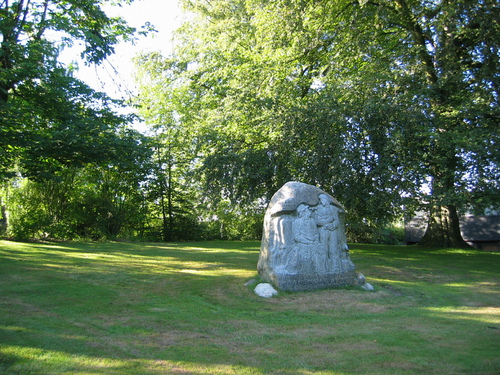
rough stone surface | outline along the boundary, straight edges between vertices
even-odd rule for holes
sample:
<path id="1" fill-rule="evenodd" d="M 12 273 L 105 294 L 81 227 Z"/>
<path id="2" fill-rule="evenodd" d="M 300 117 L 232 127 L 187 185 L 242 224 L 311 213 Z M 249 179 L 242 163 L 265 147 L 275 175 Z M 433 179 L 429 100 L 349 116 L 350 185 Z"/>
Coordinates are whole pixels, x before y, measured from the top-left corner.
<path id="1" fill-rule="evenodd" d="M 358 285 L 362 285 L 366 283 L 366 279 L 364 275 L 361 273 L 357 273 L 357 279 Z"/>
<path id="2" fill-rule="evenodd" d="M 278 292 L 274 289 L 272 285 L 268 283 L 260 283 L 255 287 L 254 291 L 257 295 L 261 297 L 268 298 L 278 295 Z"/>
<path id="3" fill-rule="evenodd" d="M 345 232 L 345 211 L 342 205 L 333 197 L 317 187 L 299 182 L 288 182 L 273 196 L 266 211 L 259 260 L 257 268 L 261 278 L 282 290 L 293 291 L 302 291 L 341 286 L 360 285 L 354 266 L 349 256 Z"/>
<path id="4" fill-rule="evenodd" d="M 357 273 L 357 285 L 361 287 L 361 289 L 368 291 L 374 291 L 374 287 L 370 284 L 366 282 L 366 280 L 365 276 L 361 273 Z"/>

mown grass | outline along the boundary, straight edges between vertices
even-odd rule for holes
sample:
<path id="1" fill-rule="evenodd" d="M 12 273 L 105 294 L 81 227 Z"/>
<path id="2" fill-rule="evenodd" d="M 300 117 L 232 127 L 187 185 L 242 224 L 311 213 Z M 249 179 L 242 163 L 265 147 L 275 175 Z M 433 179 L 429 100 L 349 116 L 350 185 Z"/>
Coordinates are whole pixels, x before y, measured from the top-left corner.
<path id="1" fill-rule="evenodd" d="M 220 242 L 168 244 L 110 243 L 61 243 L 31 244 L 0 241 L 0 374 L 344 374 L 500 374 L 500 331 L 499 254 L 467 250 L 427 250 L 415 247 L 351 245 L 351 259 L 376 289 L 374 293 L 353 288 L 324 290 L 300 293 L 282 293 L 276 298 L 262 299 L 243 283 L 256 276 L 259 242 Z"/>

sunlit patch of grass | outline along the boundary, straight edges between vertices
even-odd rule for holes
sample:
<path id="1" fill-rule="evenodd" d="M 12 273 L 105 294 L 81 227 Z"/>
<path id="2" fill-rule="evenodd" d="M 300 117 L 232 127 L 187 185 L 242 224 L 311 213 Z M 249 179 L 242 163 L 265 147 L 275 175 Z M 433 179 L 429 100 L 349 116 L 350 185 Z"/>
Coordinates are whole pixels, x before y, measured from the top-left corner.
<path id="1" fill-rule="evenodd" d="M 454 319 L 471 320 L 479 322 L 486 323 L 493 325 L 500 325 L 500 307 L 468 307 L 464 306 L 462 307 L 430 307 L 424 308 L 433 314 L 437 316 L 444 317 L 448 319 Z M 500 326 L 496 327 L 492 327 L 492 329 L 500 329 Z"/>
<path id="2" fill-rule="evenodd" d="M 282 293 L 276 298 L 263 300 L 242 284 L 247 280 L 256 276 L 259 242 L 219 242 L 173 244 L 107 243 L 47 243 L 27 244 L 0 241 L 0 374 L 231 374 L 466 374 L 470 373 L 493 374 L 500 372 L 498 329 L 499 296 L 498 254 L 487 254 L 476 251 L 430 250 L 411 247 L 353 245 L 351 256 L 357 267 L 375 287 L 373 294 L 356 288 L 332 289 L 298 293 Z"/>
<path id="3" fill-rule="evenodd" d="M 97 371 L 102 371 L 102 373 L 117 373 L 115 370 L 128 367 L 127 360 L 113 360 L 93 356 L 77 355 L 68 356 L 68 352 L 49 350 L 24 346 L 6 346 L 2 345 L 0 348 L 0 359 L 11 357 L 15 357 L 16 363 L 9 367 L 10 374 L 45 373 L 62 373 L 71 373 L 71 368 L 76 369 L 80 369 L 78 374 L 93 373 Z"/>
<path id="4" fill-rule="evenodd" d="M 0 359 L 11 356 L 16 356 L 16 363 L 9 368 L 9 374 L 77 374 L 81 375 L 88 374 L 124 374 L 135 373 L 158 374 L 218 374 L 222 375 L 229 374 L 262 374 L 257 370 L 249 367 L 219 364 L 202 365 L 179 361 L 135 359 L 112 359 L 95 356 L 74 355 L 68 356 L 67 352 L 26 347 L 2 346 L 0 350 Z"/>

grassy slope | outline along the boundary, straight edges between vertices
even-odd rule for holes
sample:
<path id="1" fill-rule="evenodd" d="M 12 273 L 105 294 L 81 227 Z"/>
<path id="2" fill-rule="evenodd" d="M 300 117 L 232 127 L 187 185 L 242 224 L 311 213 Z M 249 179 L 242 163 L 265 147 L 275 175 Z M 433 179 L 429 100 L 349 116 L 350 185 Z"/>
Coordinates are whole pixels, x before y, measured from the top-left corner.
<path id="1" fill-rule="evenodd" d="M 352 245 L 351 256 L 357 267 L 377 289 L 371 293 L 352 288 L 300 293 L 281 293 L 279 297 L 270 299 L 259 298 L 243 283 L 255 275 L 259 244 L 255 242 L 225 242 L 170 244 L 82 243 L 44 244 L 0 242 L 0 374 L 364 374 L 500 374 L 500 331 L 499 254 L 459 250 L 427 250 L 411 247 Z"/>

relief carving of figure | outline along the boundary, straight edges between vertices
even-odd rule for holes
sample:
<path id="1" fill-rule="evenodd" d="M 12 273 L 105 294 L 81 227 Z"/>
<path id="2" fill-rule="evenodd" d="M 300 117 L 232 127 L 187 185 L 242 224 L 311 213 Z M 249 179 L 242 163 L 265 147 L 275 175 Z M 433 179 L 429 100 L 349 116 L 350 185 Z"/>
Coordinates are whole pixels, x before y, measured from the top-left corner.
<path id="1" fill-rule="evenodd" d="M 324 272 L 324 250 L 320 242 L 320 238 L 315 220 L 312 217 L 312 212 L 309 206 L 301 203 L 297 208 L 298 217 L 293 223 L 293 233 L 297 251 L 297 263 L 302 272 L 307 271 L 315 273 L 319 273 Z"/>
<path id="2" fill-rule="evenodd" d="M 335 269 L 339 267 L 338 260 L 339 255 L 338 252 L 338 237 L 337 233 L 338 225 L 338 218 L 337 209 L 333 206 L 331 201 L 328 196 L 324 194 L 320 194 L 319 197 L 320 203 L 315 209 L 315 217 L 319 232 L 321 244 L 325 248 L 328 267 Z"/>
<path id="3" fill-rule="evenodd" d="M 356 283 L 357 278 L 354 265 L 350 260 L 345 233 L 345 212 L 343 206 L 333 197 L 324 191 L 314 186 L 291 180 L 281 187 L 273 196 L 266 210 L 264 221 L 260 255 L 257 268 L 262 279 L 272 283 L 282 289 L 294 291 L 316 289 L 335 286 L 352 285 Z"/>
<path id="4" fill-rule="evenodd" d="M 319 229 L 320 239 L 321 243 L 326 249 L 328 259 L 332 258 L 333 254 L 332 253 L 334 246 L 332 242 L 332 238 L 337 227 L 335 216 L 336 213 L 333 206 L 330 202 L 329 198 L 324 194 L 319 195 L 320 204 L 315 209 L 316 213 L 315 217 L 316 219 L 316 223 Z"/>

